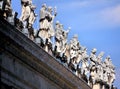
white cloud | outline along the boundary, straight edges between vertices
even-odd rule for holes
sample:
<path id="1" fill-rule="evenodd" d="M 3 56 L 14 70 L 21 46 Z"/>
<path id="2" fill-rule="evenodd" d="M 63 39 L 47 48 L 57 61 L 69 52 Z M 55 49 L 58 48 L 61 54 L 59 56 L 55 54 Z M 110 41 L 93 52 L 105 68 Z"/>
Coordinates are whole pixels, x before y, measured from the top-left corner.
<path id="1" fill-rule="evenodd" d="M 78 8 L 76 9 L 86 7 L 90 7 L 94 6 L 92 7 L 96 6 L 100 6 L 102 4 L 107 4 L 111 2 L 107 0 L 75 0 L 73 1 L 68 2 L 70 1 L 68 1 L 63 3 L 59 3 L 62 7 L 62 8 L 66 9 L 67 6 L 67 9 L 73 9 Z"/>
<path id="2" fill-rule="evenodd" d="M 106 24 L 114 26 L 120 26 L 120 5 L 116 5 L 118 6 L 110 7 L 105 9 L 100 12 L 101 17 Z"/>
<path id="3" fill-rule="evenodd" d="M 61 7 L 59 7 L 65 10 L 69 10 L 67 9 L 71 10 L 80 8 L 85 7 L 89 5 L 89 2 L 87 1 L 73 1 L 69 2 L 59 3 Z"/>
<path id="4" fill-rule="evenodd" d="M 88 6 L 89 2 L 88 1 L 84 1 L 80 2 L 82 1 L 76 1 L 78 2 L 73 2 L 69 3 L 69 6 L 77 8 L 79 8 L 83 7 Z"/>

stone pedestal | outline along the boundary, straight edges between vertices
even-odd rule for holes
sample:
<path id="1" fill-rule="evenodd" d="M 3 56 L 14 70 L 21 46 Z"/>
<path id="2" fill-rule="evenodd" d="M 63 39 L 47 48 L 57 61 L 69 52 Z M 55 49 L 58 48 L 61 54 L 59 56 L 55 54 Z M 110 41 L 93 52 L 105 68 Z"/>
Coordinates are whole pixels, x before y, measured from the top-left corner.
<path id="1" fill-rule="evenodd" d="M 102 89 L 106 89 L 104 84 L 102 87 Z"/>
<path id="2" fill-rule="evenodd" d="M 97 83 L 93 85 L 93 89 L 101 89 L 101 87 L 100 83 Z"/>

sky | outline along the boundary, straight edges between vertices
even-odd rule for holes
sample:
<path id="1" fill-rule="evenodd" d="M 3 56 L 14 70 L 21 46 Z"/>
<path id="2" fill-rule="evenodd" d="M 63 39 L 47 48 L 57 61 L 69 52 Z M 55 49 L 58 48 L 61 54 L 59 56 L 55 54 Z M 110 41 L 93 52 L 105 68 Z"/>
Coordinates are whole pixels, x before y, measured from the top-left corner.
<path id="1" fill-rule="evenodd" d="M 97 48 L 97 55 L 102 51 L 106 52 L 105 53 L 103 59 L 104 60 L 107 55 L 110 55 L 112 61 L 115 66 L 116 70 L 116 79 L 114 83 L 114 85 L 118 87 L 118 89 L 120 89 L 120 0 L 33 0 L 33 4 L 37 7 L 35 11 L 38 15 L 37 19 L 34 24 L 34 28 L 37 29 L 39 29 L 39 20 L 40 14 L 39 16 L 41 5 L 46 2 L 47 6 L 57 7 L 57 15 L 54 22 L 59 21 L 63 24 L 65 29 L 68 29 L 68 27 L 71 27 L 71 29 L 68 35 L 68 40 L 70 40 L 73 36 L 74 34 L 78 34 L 78 38 L 80 43 L 82 46 L 86 46 L 88 51 L 88 54 L 90 54 L 90 52 L 93 48 Z M 18 12 L 18 18 L 20 17 L 21 13 L 21 7 L 20 0 L 12 0 L 12 7 L 14 11 Z"/>

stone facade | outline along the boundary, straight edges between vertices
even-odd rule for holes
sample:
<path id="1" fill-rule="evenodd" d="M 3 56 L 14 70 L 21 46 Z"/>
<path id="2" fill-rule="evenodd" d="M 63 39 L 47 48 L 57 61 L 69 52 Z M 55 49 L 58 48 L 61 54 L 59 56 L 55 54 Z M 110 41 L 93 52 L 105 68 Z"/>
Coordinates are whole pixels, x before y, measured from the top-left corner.
<path id="1" fill-rule="evenodd" d="M 4 19 L 0 18 L 0 69 L 1 79 L 0 77 L 1 87 L 3 89 L 91 89 L 86 82 L 79 78 L 75 75 L 67 68 L 58 62 L 54 57 L 50 55 L 39 46 L 33 42 L 33 41 L 28 38 L 13 26 L 6 21 Z"/>

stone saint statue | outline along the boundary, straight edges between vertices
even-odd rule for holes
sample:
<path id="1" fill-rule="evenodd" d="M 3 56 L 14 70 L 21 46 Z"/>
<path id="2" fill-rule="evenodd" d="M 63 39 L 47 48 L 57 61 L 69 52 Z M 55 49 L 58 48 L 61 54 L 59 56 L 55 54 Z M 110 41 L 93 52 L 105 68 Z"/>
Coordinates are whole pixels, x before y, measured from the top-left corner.
<path id="1" fill-rule="evenodd" d="M 61 61 L 65 62 L 65 58 L 62 58 L 66 55 L 64 54 L 66 50 L 67 41 L 67 38 L 69 30 L 69 29 L 65 31 L 62 24 L 61 25 L 59 21 L 56 21 L 55 30 L 55 47 L 54 52 L 56 57 L 61 59 Z"/>
<path id="2" fill-rule="evenodd" d="M 77 56 L 77 52 L 80 48 L 80 44 L 78 40 L 78 37 L 79 36 L 75 35 L 74 36 L 70 42 L 70 46 L 71 50 L 70 52 L 71 56 L 71 59 Z"/>
<path id="3" fill-rule="evenodd" d="M 49 6 L 48 9 L 48 13 L 47 14 L 48 20 L 47 18 L 48 22 L 48 35 L 51 40 L 51 37 L 55 36 L 54 35 L 54 31 L 53 22 L 56 15 L 57 15 L 56 10 L 54 11 L 54 15 L 51 13 L 53 12 L 52 7 Z"/>
<path id="4" fill-rule="evenodd" d="M 61 22 L 57 21 L 55 27 L 55 46 L 54 53 L 56 54 L 54 54 L 56 58 L 61 58 L 60 52 L 61 54 L 62 50 L 61 52 L 62 45 L 63 35 L 62 36 L 63 30 L 63 26 L 59 23 Z"/>
<path id="5" fill-rule="evenodd" d="M 38 35 L 42 38 L 43 42 L 44 46 L 45 44 L 45 43 L 47 36 L 46 38 L 48 27 L 48 22 L 46 18 L 47 14 L 47 8 L 46 4 L 43 4 L 41 9 L 40 12 L 40 25 L 39 34 Z"/>
<path id="6" fill-rule="evenodd" d="M 43 4 L 41 9 L 40 12 L 40 27 L 38 35 L 42 40 L 41 45 L 48 53 L 48 48 L 49 50 L 48 46 L 49 44 L 49 47 L 53 46 L 50 44 L 49 43 L 51 40 L 49 39 L 48 26 L 49 28 L 48 19 L 49 18 L 47 13 L 48 13 L 46 4 Z M 48 42 L 48 41 L 49 41 L 49 42 Z"/>
<path id="7" fill-rule="evenodd" d="M 102 62 L 102 58 L 104 54 L 104 52 L 100 52 L 98 56 L 97 57 L 97 62 L 95 66 L 96 66 L 97 70 L 96 80 L 103 80 L 103 71 Z"/>
<path id="8" fill-rule="evenodd" d="M 77 66 L 78 65 L 77 62 L 76 62 L 79 55 L 78 56 L 79 52 L 80 48 L 81 48 L 80 44 L 78 40 L 78 36 L 77 35 L 73 35 L 75 36 L 70 40 L 70 45 L 69 43 L 70 49 L 70 62 L 68 66 L 74 71 L 76 72 Z"/>
<path id="9" fill-rule="evenodd" d="M 47 40 L 49 41 L 47 43 L 49 46 L 48 46 L 48 50 L 51 50 L 52 51 L 53 48 L 52 48 L 52 37 L 55 35 L 55 32 L 54 32 L 54 26 L 53 26 L 54 19 L 57 14 L 57 12 L 56 12 L 56 8 L 54 9 L 51 6 L 49 6 L 47 11 L 47 15 L 46 17 L 48 22 L 48 31 L 47 34 L 48 34 Z M 54 14 L 53 14 L 54 11 Z M 50 47 L 51 46 L 51 47 Z"/>
<path id="10" fill-rule="evenodd" d="M 37 6 L 31 5 L 31 10 L 29 19 L 28 24 L 29 22 L 28 28 L 32 27 L 33 24 L 36 19 L 37 14 L 35 14 L 34 9 L 35 11 L 36 7 Z"/>
<path id="11" fill-rule="evenodd" d="M 106 75 L 104 75 L 106 80 L 106 82 L 109 86 L 109 89 L 112 89 L 112 85 L 115 79 L 115 67 L 114 67 L 110 58 L 110 56 L 107 56 L 104 62 L 106 66 L 106 69 L 104 70 L 106 73 Z"/>
<path id="12" fill-rule="evenodd" d="M 97 78 L 96 74 L 97 76 L 96 70 L 97 72 L 96 67 L 97 58 L 96 53 L 97 49 L 95 48 L 92 49 L 89 59 L 90 57 L 90 66 L 89 64 L 90 71 L 90 75 L 89 82 L 91 87 L 93 87 L 93 85 L 94 85 L 96 81 L 96 76 Z"/>
<path id="13" fill-rule="evenodd" d="M 86 47 L 82 47 L 81 45 L 81 48 L 78 52 L 78 58 L 76 62 L 77 64 L 77 76 L 81 78 L 83 78 L 83 81 L 84 79 L 87 83 L 88 81 L 89 75 L 88 77 L 89 70 L 88 65 L 89 67 L 88 60 L 89 56 L 87 54 L 87 48 Z"/>
<path id="14" fill-rule="evenodd" d="M 82 61 L 81 74 L 85 73 L 86 77 L 88 73 L 88 65 L 89 67 L 88 60 L 89 56 L 87 54 L 87 48 L 86 47 L 82 47 L 82 54 L 81 52 L 82 56 Z"/>
<path id="15" fill-rule="evenodd" d="M 90 60 L 91 64 L 90 62 L 90 67 L 94 66 L 95 65 L 97 60 L 96 53 L 97 49 L 95 48 L 93 48 L 90 55 Z"/>
<path id="16" fill-rule="evenodd" d="M 62 58 L 61 61 L 65 63 L 68 63 L 69 61 L 67 58 L 65 53 L 67 49 L 67 40 L 68 34 L 70 30 L 70 27 L 68 27 L 68 30 L 63 30 L 62 35 L 63 35 L 62 44 L 62 49 L 61 54 Z"/>
<path id="17" fill-rule="evenodd" d="M 17 13 L 13 11 L 12 10 L 11 16 L 10 14 L 7 18 L 7 20 L 10 24 L 15 25 L 15 21 L 17 14 L 16 16 Z"/>
<path id="18" fill-rule="evenodd" d="M 0 16 L 1 16 L 8 21 L 11 25 L 15 25 L 15 20 L 17 16 L 17 12 L 13 11 L 11 5 L 11 0 L 0 0 Z"/>
<path id="19" fill-rule="evenodd" d="M 32 5 L 30 6 L 31 10 L 30 15 L 28 21 L 28 26 L 29 34 L 29 38 L 32 40 L 34 40 L 34 32 L 33 25 L 36 19 L 37 15 L 37 13 L 36 15 L 34 11 L 36 8 L 36 6 Z"/>
<path id="20" fill-rule="evenodd" d="M 62 63 L 63 62 L 66 63 L 67 61 L 65 51 L 66 53 L 67 47 L 66 49 L 67 43 L 67 39 L 68 33 L 70 29 L 69 27 L 68 30 L 64 30 L 64 29 L 63 25 L 59 23 L 59 21 L 56 22 L 55 31 L 55 47 L 54 52 L 56 57 L 60 59 Z"/>
<path id="21" fill-rule="evenodd" d="M 43 42 L 42 41 L 45 50 L 48 52 L 48 51 L 52 51 L 52 43 L 51 39 L 54 35 L 55 34 L 53 25 L 54 19 L 54 18 L 56 15 L 56 10 L 54 11 L 54 15 L 52 15 L 53 9 L 52 11 L 52 7 L 49 6 L 47 9 L 46 4 L 43 4 L 41 9 L 40 12 L 41 15 L 40 20 L 40 27 L 39 36 L 42 38 Z"/>
<path id="22" fill-rule="evenodd" d="M 36 8 L 37 7 L 32 4 L 32 0 L 21 0 L 22 10 L 20 18 L 20 21 L 24 24 L 22 25 L 26 24 L 26 26 L 27 27 L 23 26 L 24 29 L 23 30 L 26 28 L 27 28 L 29 32 L 29 36 L 28 37 L 32 40 L 34 40 L 34 30 L 32 26 L 35 20 L 37 15 L 36 15 L 34 11 Z M 23 32 L 24 32 L 25 31 L 23 31 Z"/>
<path id="23" fill-rule="evenodd" d="M 27 24 L 26 26 L 28 27 L 28 21 L 30 16 L 31 10 L 30 5 L 31 7 L 30 1 L 32 0 L 28 1 L 30 0 L 21 0 L 22 10 L 21 14 L 20 19 L 22 22 L 26 22 Z"/>
<path id="24" fill-rule="evenodd" d="M 3 5 L 4 9 L 4 14 L 3 14 L 6 20 L 7 18 L 7 17 L 12 15 L 12 9 L 11 4 L 11 0 L 3 0 L 4 2 L 4 7 Z"/>

